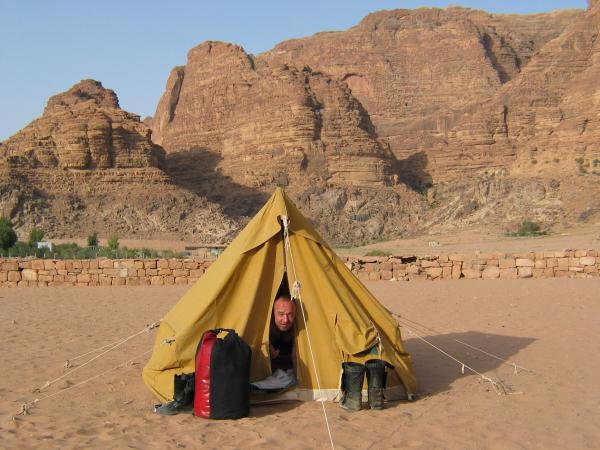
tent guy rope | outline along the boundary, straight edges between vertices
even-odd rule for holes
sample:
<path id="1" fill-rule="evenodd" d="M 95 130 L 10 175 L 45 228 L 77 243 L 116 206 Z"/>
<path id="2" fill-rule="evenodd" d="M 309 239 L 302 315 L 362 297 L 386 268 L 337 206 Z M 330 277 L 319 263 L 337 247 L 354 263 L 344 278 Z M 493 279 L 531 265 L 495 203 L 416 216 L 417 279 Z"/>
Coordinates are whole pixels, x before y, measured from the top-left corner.
<path id="1" fill-rule="evenodd" d="M 34 393 L 39 392 L 66 377 L 72 375 L 76 371 L 84 367 L 90 363 L 122 345 L 132 339 L 144 333 L 144 332 L 148 332 L 155 328 L 159 325 L 159 322 L 155 322 L 145 327 L 140 331 L 116 343 L 112 344 L 110 348 L 96 356 L 87 361 L 81 365 L 52 380 L 48 381 L 43 385 L 37 388 L 32 391 Z M 68 359 L 64 367 L 69 368 L 70 367 Z M 99 349 L 87 352 L 87 354 L 93 353 L 95 351 L 99 350 Z M 84 355 L 80 355 L 74 359 L 76 359 Z M 105 346 L 101 348 L 107 348 Z"/>
<path id="2" fill-rule="evenodd" d="M 532 370 L 527 368 L 489 352 L 458 339 L 453 339 L 453 341 L 489 356 L 500 361 L 514 369 L 514 373 L 517 374 L 519 370 L 531 373 L 536 373 Z M 440 335 L 442 333 L 429 327 L 411 319 L 404 317 L 396 313 L 392 312 L 392 315 L 400 322 L 407 327 L 411 326 L 413 327 L 417 327 L 428 332 Z M 408 324 L 405 322 L 411 322 L 412 324 Z"/>
<path id="3" fill-rule="evenodd" d="M 46 395 L 39 398 L 37 398 L 30 402 L 21 405 L 20 411 L 14 415 L 26 415 L 30 414 L 30 409 L 36 404 L 43 400 L 57 396 L 63 394 L 68 391 L 72 389 L 76 388 L 93 380 L 105 375 L 121 367 L 125 366 L 146 355 L 151 353 L 152 349 L 139 354 L 128 360 L 115 366 L 112 368 L 66 388 Z"/>
<path id="4" fill-rule="evenodd" d="M 461 373 L 465 374 L 464 373 L 465 369 L 467 369 L 479 376 L 479 378 L 485 382 L 490 383 L 494 390 L 498 395 L 505 395 L 510 393 L 511 388 L 507 386 L 501 381 L 496 381 L 485 375 L 441 349 L 441 348 L 432 343 L 416 332 L 412 330 L 405 325 L 405 327 L 410 335 L 414 336 L 421 340 L 443 354 L 461 365 Z"/>
<path id="5" fill-rule="evenodd" d="M 298 298 L 303 321 L 306 330 L 308 345 L 319 392 L 319 400 L 321 404 L 329 437 L 331 448 L 335 450 L 333 439 L 327 414 L 324 402 L 323 394 L 312 346 L 309 330 L 304 310 L 303 303 L 301 296 L 301 284 L 297 277 L 291 243 L 289 239 L 289 222 L 287 216 L 283 216 L 282 221 L 284 229 L 284 240 L 285 238 L 284 249 L 288 250 L 290 254 L 290 259 L 295 280 L 292 289 L 292 298 Z"/>
<path id="6" fill-rule="evenodd" d="M 88 351 L 84 353 L 74 357 L 69 358 L 65 362 L 65 367 L 68 368 L 70 367 L 72 362 L 90 354 L 92 354 L 109 347 L 120 344 L 123 340 L 129 339 L 128 338 L 122 338 L 112 343 L 106 344 L 102 346 Z M 159 320 L 145 326 L 142 331 L 149 331 L 159 326 Z"/>

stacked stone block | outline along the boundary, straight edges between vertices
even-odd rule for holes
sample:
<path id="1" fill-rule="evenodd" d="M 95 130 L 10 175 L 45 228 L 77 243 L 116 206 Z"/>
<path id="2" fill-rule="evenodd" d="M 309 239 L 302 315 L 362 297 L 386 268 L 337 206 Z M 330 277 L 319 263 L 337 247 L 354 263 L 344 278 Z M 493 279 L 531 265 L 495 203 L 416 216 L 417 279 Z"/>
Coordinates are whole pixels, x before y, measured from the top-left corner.
<path id="1" fill-rule="evenodd" d="M 560 277 L 577 278 L 587 278 L 598 277 L 600 273 L 600 252 L 592 250 L 568 250 L 557 252 L 496 253 L 455 254 L 427 256 L 354 257 L 344 257 L 347 265 L 361 280 L 385 280 L 400 281 L 454 279 L 506 279 L 529 278 L 556 278 Z"/>
<path id="2" fill-rule="evenodd" d="M 191 284 L 198 280 L 213 261 L 201 259 L 153 259 L 135 260 L 131 259 L 121 260 L 102 259 L 98 260 L 48 260 L 25 259 L 19 260 L 12 259 L 8 260 L 0 260 L 0 287 L 64 286 L 119 286 Z"/>
<path id="3" fill-rule="evenodd" d="M 591 278 L 600 276 L 600 252 L 591 250 L 579 251 L 570 250 L 558 252 L 446 254 L 430 256 L 343 257 L 348 268 L 362 280 L 404 281 L 427 280 L 546 278 Z M 64 286 L 98 286 L 181 285 L 191 284 L 198 280 L 214 261 L 206 259 L 193 258 L 189 259 L 62 260 L 14 259 L 0 260 L 0 287 Z"/>

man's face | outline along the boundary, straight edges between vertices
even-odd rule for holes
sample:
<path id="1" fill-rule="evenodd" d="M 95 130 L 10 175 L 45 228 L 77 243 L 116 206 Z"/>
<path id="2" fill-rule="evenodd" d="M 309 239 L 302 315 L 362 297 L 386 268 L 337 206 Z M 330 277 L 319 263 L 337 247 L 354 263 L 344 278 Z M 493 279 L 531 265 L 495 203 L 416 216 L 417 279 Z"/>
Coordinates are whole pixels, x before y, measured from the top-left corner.
<path id="1" fill-rule="evenodd" d="M 274 320 L 277 327 L 280 331 L 286 331 L 290 330 L 293 326 L 295 317 L 295 303 L 290 300 L 286 298 L 280 298 L 275 301 L 274 308 Z"/>

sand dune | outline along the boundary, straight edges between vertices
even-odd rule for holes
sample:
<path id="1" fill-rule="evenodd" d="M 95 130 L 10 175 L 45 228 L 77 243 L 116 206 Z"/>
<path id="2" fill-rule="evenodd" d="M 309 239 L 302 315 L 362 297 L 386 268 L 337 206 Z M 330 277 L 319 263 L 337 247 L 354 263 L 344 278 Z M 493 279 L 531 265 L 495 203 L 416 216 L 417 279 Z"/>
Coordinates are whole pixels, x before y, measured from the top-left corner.
<path id="1" fill-rule="evenodd" d="M 515 449 L 530 448 L 600 448 L 600 388 L 596 380 L 600 369 L 600 344 L 596 334 L 600 326 L 600 280 L 537 279 L 529 280 L 476 280 L 396 283 L 376 282 L 367 285 L 386 306 L 402 315 L 405 342 L 414 359 L 420 385 L 421 398 L 413 403 L 389 403 L 384 411 L 365 410 L 351 415 L 330 402 L 326 407 L 336 448 L 356 449 L 381 448 Z M 152 412 L 153 398 L 141 381 L 140 372 L 149 355 L 137 356 L 151 349 L 154 332 L 143 333 L 114 351 L 72 373 L 40 393 L 31 393 L 32 389 L 81 366 L 88 357 L 72 360 L 76 356 L 133 334 L 160 317 L 182 296 L 187 286 L 166 287 L 15 289 L 0 289 L 0 356 L 4 362 L 0 384 L 0 448 L 159 448 L 163 449 L 194 448 L 329 448 L 329 441 L 319 403 L 298 403 L 253 407 L 249 418 L 236 421 L 210 421 L 187 416 L 160 417 Z M 506 386 L 508 395 L 498 395 L 491 384 L 466 371 L 413 334 L 422 334 L 431 343 L 447 351 L 471 367 Z M 534 371 L 514 373 L 515 368 L 463 345 L 457 340 L 479 347 Z M 31 415 L 13 417 L 22 404 L 37 398 L 43 399 L 31 408 Z M 134 360 L 81 386 L 76 384 L 130 359 Z M 71 358 L 72 369 L 62 367 Z"/>

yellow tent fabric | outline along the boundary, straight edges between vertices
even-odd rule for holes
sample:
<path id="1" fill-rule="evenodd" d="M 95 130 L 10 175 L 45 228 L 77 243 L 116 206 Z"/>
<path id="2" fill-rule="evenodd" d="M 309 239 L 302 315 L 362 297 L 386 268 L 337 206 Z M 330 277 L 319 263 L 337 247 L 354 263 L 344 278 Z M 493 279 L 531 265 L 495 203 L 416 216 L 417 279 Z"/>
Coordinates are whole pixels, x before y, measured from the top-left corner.
<path id="1" fill-rule="evenodd" d="M 410 356 L 404 350 L 399 327 L 391 315 L 369 292 L 318 234 L 279 187 L 264 206 L 198 281 L 161 320 L 152 355 L 143 372 L 143 381 L 162 402 L 172 398 L 174 374 L 194 372 L 194 358 L 199 339 L 206 330 L 217 328 L 233 328 L 252 347 L 251 382 L 263 379 L 271 373 L 268 349 L 269 329 L 273 302 L 285 275 L 291 288 L 298 280 L 300 287 L 299 299 L 306 319 L 305 323 L 299 306 L 296 316 L 296 363 L 298 387 L 286 393 L 287 398 L 306 400 L 321 398 L 334 400 L 339 390 L 341 363 L 345 361 L 363 362 L 380 356 L 395 368 L 388 371 L 386 397 L 390 399 L 411 398 L 416 390 L 416 381 Z M 282 226 L 284 216 L 288 219 L 289 246 L 285 245 Z M 315 361 L 313 366 L 309 345 L 309 337 Z M 321 389 L 317 385 L 317 374 Z"/>

